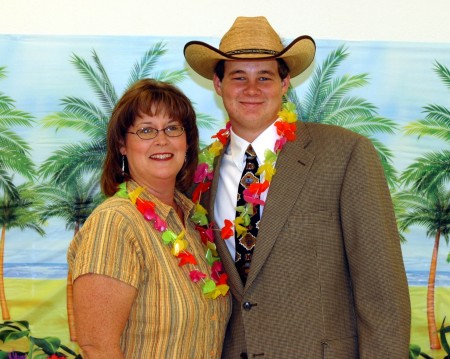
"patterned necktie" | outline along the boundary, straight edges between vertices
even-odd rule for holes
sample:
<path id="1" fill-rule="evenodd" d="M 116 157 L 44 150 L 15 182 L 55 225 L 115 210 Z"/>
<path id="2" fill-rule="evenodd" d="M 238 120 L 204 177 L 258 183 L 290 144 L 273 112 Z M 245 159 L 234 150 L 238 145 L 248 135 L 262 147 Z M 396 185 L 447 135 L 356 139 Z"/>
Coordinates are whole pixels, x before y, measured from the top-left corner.
<path id="1" fill-rule="evenodd" d="M 238 237 L 237 231 L 235 234 L 236 250 L 235 264 L 245 286 L 245 284 L 250 268 L 250 264 L 258 232 L 259 221 L 260 219 L 259 205 L 253 205 L 253 214 L 250 212 L 250 223 L 247 229 L 247 233 Z M 244 169 L 242 173 L 238 188 L 237 206 L 245 206 L 246 202 L 243 195 L 244 190 L 253 183 L 258 183 L 260 178 L 256 174 L 259 167 L 256 154 L 251 145 L 249 145 L 246 151 L 246 161 Z M 242 213 L 236 212 L 236 218 Z"/>

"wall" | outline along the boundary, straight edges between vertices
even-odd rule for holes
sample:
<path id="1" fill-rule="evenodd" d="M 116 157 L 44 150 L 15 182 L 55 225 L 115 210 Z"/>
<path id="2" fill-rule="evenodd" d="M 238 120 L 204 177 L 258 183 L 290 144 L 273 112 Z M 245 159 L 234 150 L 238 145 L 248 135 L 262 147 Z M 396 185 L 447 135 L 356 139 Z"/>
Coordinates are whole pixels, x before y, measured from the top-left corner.
<path id="1" fill-rule="evenodd" d="M 382 0 L 376 1 L 358 0 L 330 1 L 292 0 L 279 1 L 269 0 L 234 0 L 228 1 L 206 0 L 174 0 L 154 1 L 132 0 L 128 1 L 118 0 L 99 1 L 87 0 L 0 0 L 0 34 L 21 34 L 136 35 L 221 36 L 231 25 L 236 16 L 250 16 L 265 15 L 283 37 L 290 38 L 303 34 L 308 34 L 318 39 L 435 42 L 450 43 L 450 0 Z"/>

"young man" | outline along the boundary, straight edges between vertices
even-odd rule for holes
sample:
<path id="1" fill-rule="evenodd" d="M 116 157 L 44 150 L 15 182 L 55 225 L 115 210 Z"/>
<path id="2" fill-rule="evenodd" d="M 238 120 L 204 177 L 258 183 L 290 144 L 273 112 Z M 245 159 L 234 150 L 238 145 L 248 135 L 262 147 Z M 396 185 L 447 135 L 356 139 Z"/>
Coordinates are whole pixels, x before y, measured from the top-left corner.
<path id="1" fill-rule="evenodd" d="M 336 126 L 297 122 L 294 137 L 292 133 L 292 113 L 280 113 L 283 95 L 287 92 L 291 78 L 303 72 L 312 62 L 315 54 L 315 42 L 308 36 L 300 36 L 285 48 L 276 33 L 264 17 L 239 17 L 222 39 L 218 49 L 199 41 L 188 42 L 184 50 L 185 58 L 194 71 L 213 82 L 217 94 L 221 96 L 231 124 L 227 141 L 221 154 L 216 157 L 212 187 L 204 197 L 209 214 L 219 228 L 215 231 L 217 248 L 229 277 L 229 283 L 233 297 L 233 309 L 223 349 L 223 358 L 332 358 L 337 359 L 386 357 L 398 359 L 407 358 L 410 330 L 410 301 L 393 207 L 381 163 L 371 142 L 360 135 Z M 248 188 L 254 184 L 261 187 L 253 192 Z M 236 231 L 225 233 L 231 223 Z M 258 162 L 245 162 L 247 157 Z"/>

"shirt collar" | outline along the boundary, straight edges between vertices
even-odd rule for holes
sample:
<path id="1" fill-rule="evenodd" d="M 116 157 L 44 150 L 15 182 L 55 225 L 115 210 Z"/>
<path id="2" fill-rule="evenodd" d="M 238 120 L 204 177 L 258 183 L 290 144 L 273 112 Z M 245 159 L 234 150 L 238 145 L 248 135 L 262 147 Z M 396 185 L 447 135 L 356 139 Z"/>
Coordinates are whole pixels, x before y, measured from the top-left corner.
<path id="1" fill-rule="evenodd" d="M 277 133 L 277 129 L 274 124 L 275 122 L 266 129 L 251 143 L 253 148 L 257 155 L 258 161 L 259 164 L 263 163 L 265 156 L 265 152 L 268 148 L 273 151 L 275 144 L 279 137 Z M 228 154 L 231 155 L 232 160 L 236 165 L 239 169 L 243 170 L 244 165 L 245 161 L 245 152 L 247 148 L 250 143 L 240 137 L 235 133 L 231 127 L 230 134 L 230 143 L 228 149 Z"/>

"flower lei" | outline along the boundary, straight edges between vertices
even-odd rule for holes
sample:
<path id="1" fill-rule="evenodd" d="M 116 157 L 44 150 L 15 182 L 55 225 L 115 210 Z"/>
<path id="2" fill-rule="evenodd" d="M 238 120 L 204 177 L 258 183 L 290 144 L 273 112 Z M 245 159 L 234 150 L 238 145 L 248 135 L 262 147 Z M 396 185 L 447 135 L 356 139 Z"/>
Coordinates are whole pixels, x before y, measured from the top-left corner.
<path id="1" fill-rule="evenodd" d="M 264 205 L 265 203 L 260 197 L 269 187 L 273 177 L 276 173 L 275 164 L 279 154 L 286 142 L 295 140 L 296 134 L 296 126 L 297 116 L 295 112 L 295 104 L 288 102 L 283 104 L 281 111 L 278 114 L 278 120 L 273 124 L 276 126 L 279 137 L 275 144 L 273 151 L 268 148 L 265 152 L 265 158 L 263 163 L 259 168 L 256 174 L 264 174 L 264 182 L 251 184 L 243 193 L 246 204 L 235 208 L 241 214 L 232 221 L 225 218 L 224 225 L 221 229 L 221 237 L 224 241 L 232 236 L 236 230 L 239 237 L 244 236 L 247 232 L 251 217 L 253 213 L 253 205 L 257 204 Z M 191 219 L 196 223 L 200 231 L 208 232 L 208 236 L 213 236 L 212 232 L 213 224 L 212 222 L 208 224 L 207 213 L 206 209 L 200 204 L 201 195 L 210 189 L 214 175 L 214 159 L 220 154 L 224 147 L 229 141 L 231 123 L 227 122 L 226 127 L 211 137 L 217 139 L 211 145 L 202 150 L 199 156 L 199 163 L 194 176 L 194 181 L 197 185 L 192 195 L 192 200 L 196 205 L 195 212 Z"/>
<path id="2" fill-rule="evenodd" d="M 126 182 L 119 184 L 119 189 L 116 195 L 120 197 L 129 199 L 143 216 L 145 220 L 151 222 L 156 230 L 162 233 L 162 240 L 164 244 L 171 247 L 171 252 L 179 261 L 179 266 L 191 265 L 194 268 L 189 272 L 189 276 L 192 282 L 201 284 L 202 291 L 206 298 L 216 299 L 220 295 L 225 296 L 229 289 L 227 282 L 228 275 L 224 273 L 222 264 L 218 256 L 212 236 L 210 240 L 210 238 L 201 233 L 202 242 L 205 248 L 205 257 L 207 262 L 211 268 L 210 279 L 206 279 L 207 275 L 196 268 L 197 262 L 196 258 L 187 249 L 190 244 L 184 239 L 185 233 L 183 229 L 178 235 L 169 229 L 167 223 L 155 212 L 156 204 L 150 201 L 140 199 L 139 195 L 144 190 L 143 187 L 138 187 L 131 192 L 127 192 Z"/>

